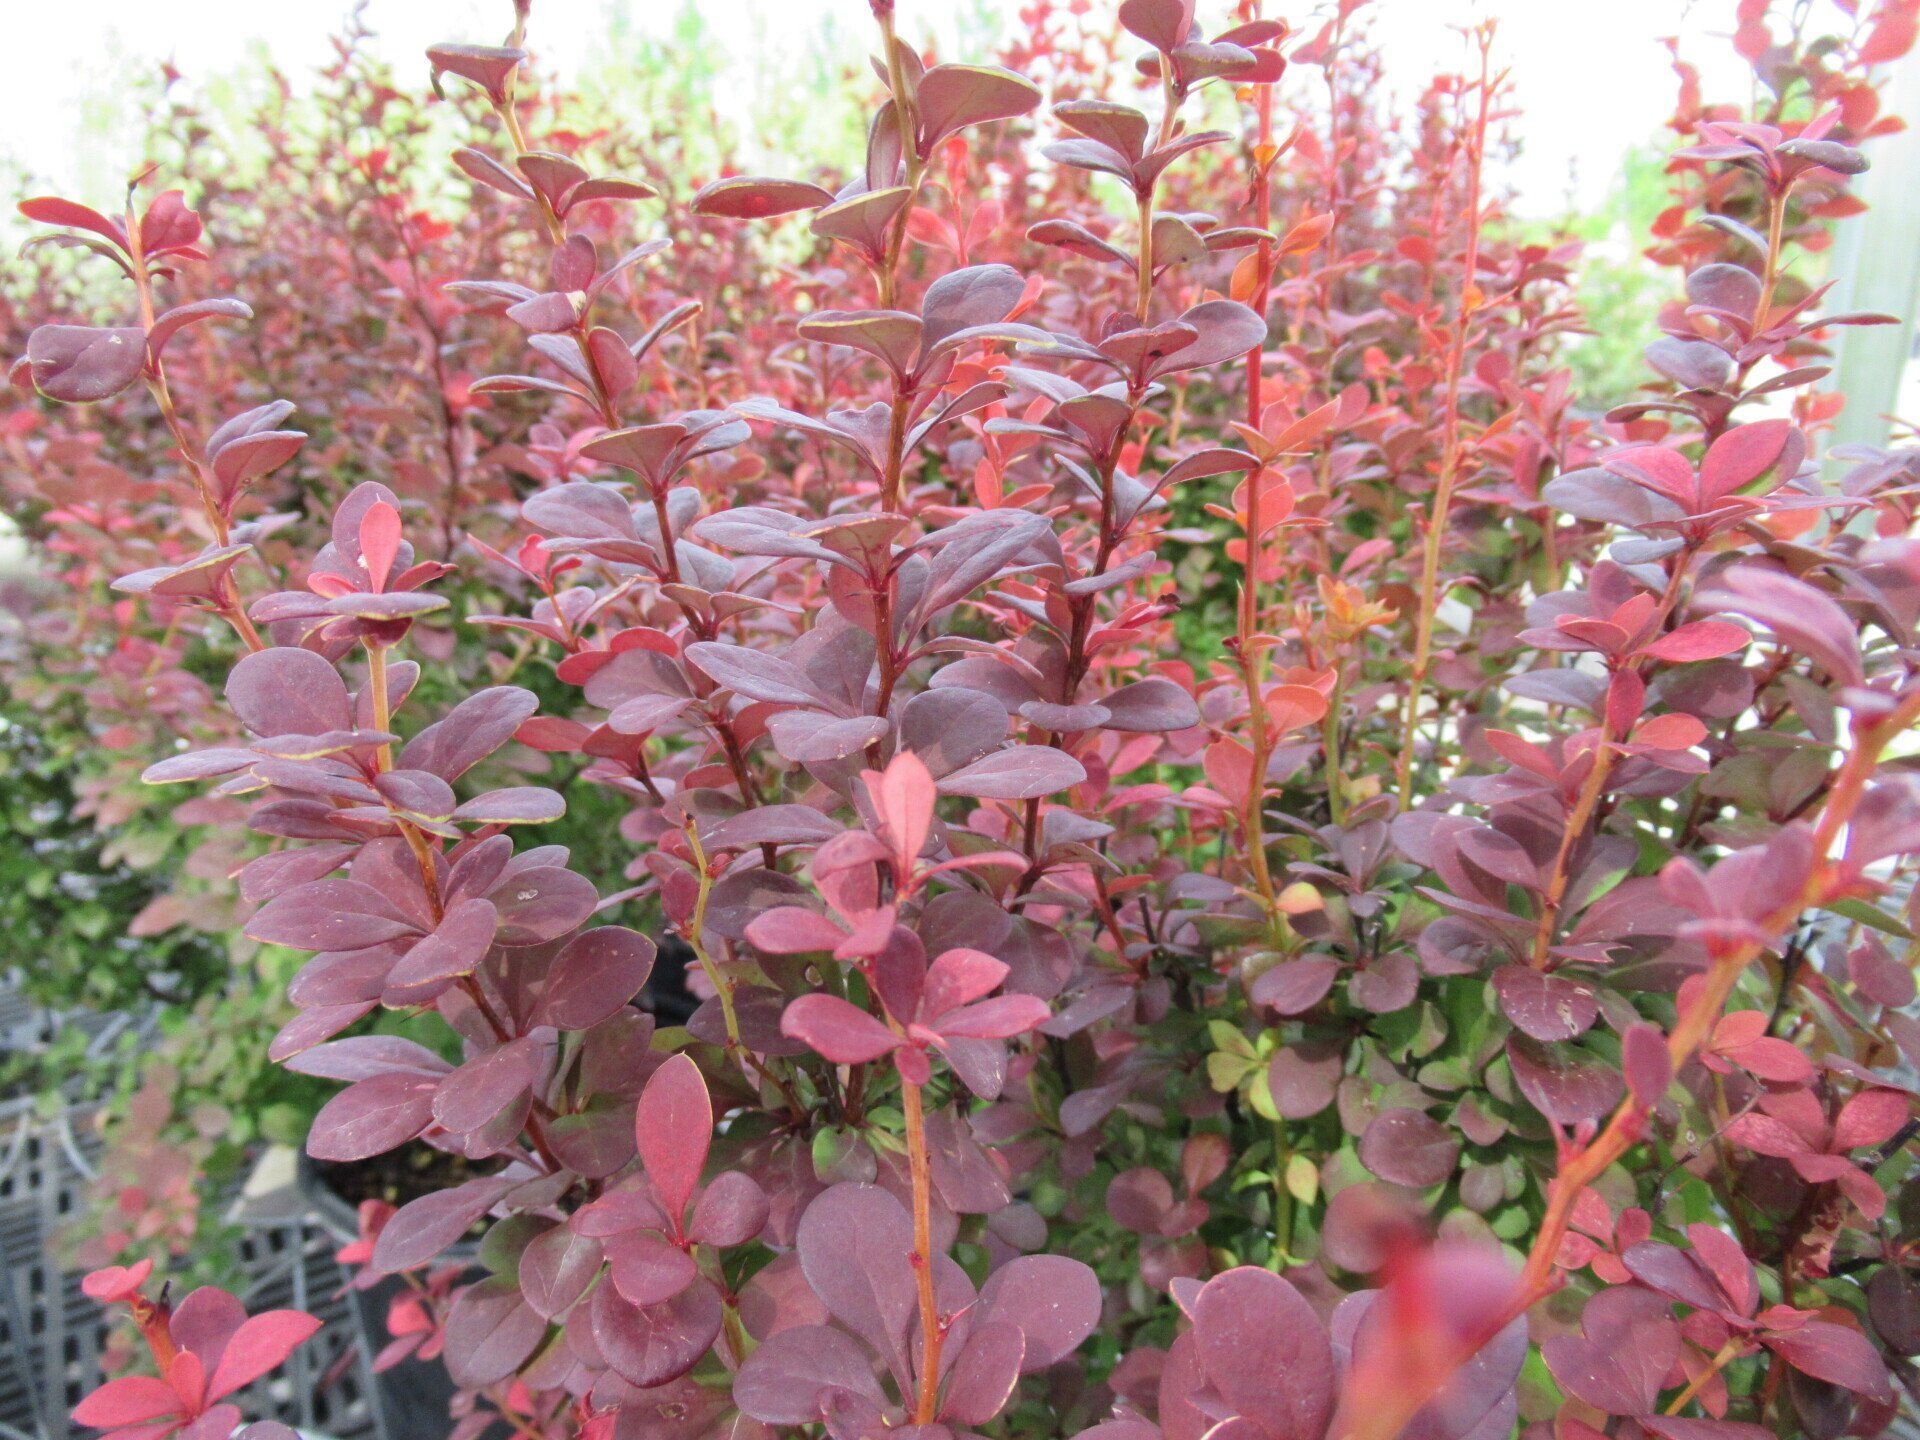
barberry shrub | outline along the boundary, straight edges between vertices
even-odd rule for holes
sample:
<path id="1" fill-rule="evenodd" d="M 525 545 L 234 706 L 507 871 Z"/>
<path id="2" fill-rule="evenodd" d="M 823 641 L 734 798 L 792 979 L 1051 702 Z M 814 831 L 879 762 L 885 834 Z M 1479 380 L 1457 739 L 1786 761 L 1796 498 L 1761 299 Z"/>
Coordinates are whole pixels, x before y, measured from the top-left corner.
<path id="1" fill-rule="evenodd" d="M 230 722 L 215 744 L 156 759 L 148 781 L 206 783 L 249 833 L 236 885 L 251 939 L 305 953 L 274 1059 L 343 1086 L 312 1122 L 309 1154 L 348 1163 L 423 1144 L 462 1158 L 470 1177 L 397 1207 L 370 1202 L 348 1261 L 409 1277 L 386 1353 L 444 1358 L 465 1437 L 503 1417 L 527 1436 L 1089 1436 L 1104 1440 L 1484 1440 L 1533 1424 L 1573 1438 L 1871 1434 L 1890 1422 L 1920 1346 L 1910 1163 L 1919 784 L 1903 743 L 1920 715 L 1912 451 L 1823 458 L 1830 338 L 1881 316 L 1825 313 L 1809 272 L 1886 117 L 1873 76 L 1914 42 L 1916 0 L 1839 5 L 1842 35 L 1745 0 L 1735 41 L 1763 81 L 1753 112 L 1707 104 L 1687 71 L 1656 258 L 1682 271 L 1637 400 L 1598 416 L 1569 387 L 1573 249 L 1518 239 L 1488 168 L 1508 109 L 1493 31 L 1475 31 L 1471 73 L 1436 80 L 1400 131 L 1376 123 L 1378 58 L 1353 0 L 1300 34 L 1249 0 L 1217 31 L 1185 0 L 1033 8 L 1007 66 L 928 61 L 871 0 L 879 43 L 865 156 L 815 179 L 675 173 L 579 127 L 529 79 L 525 2 L 505 46 L 435 46 L 435 85 L 495 132 L 452 156 L 474 191 L 467 229 L 395 205 L 388 305 L 424 390 L 425 459 L 374 478 L 348 453 L 289 489 L 310 445 L 291 402 L 232 383 L 203 322 L 247 323 L 240 299 L 176 290 L 209 261 L 202 218 L 173 190 L 109 216 L 62 198 L 21 207 L 131 285 L 115 324 L 42 324 L 14 376 L 49 402 L 110 405 L 170 448 L 151 564 L 113 583 L 163 624 L 221 649 Z M 595 790 L 617 798 L 626 871 L 586 874 L 566 846 L 519 841 Z M 666 936 L 692 954 L 701 1008 L 670 1028 L 636 1002 Z M 483 231 L 505 272 L 445 274 L 433 246 Z M 526 358 L 468 377 L 456 358 L 522 336 Z M 172 1382 L 171 1414 L 212 1428 L 214 1394 Z M 1276 114 L 1314 70 L 1315 108 Z M 357 171 L 396 190 L 385 150 Z M 177 356 L 207 391 L 175 394 Z"/>

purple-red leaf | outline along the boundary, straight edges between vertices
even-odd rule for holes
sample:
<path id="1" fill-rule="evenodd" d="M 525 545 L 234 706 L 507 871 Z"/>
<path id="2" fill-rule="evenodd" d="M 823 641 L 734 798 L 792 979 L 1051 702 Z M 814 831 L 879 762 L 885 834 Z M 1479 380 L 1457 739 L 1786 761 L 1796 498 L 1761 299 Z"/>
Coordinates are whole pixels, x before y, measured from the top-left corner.
<path id="1" fill-rule="evenodd" d="M 916 96 L 920 154 L 927 157 L 940 140 L 968 126 L 1019 116 L 1031 112 L 1039 102 L 1041 90 L 1024 77 L 998 67 L 941 63 L 925 72 L 920 81 Z"/>
<path id="2" fill-rule="evenodd" d="M 53 324 L 37 327 L 28 339 L 27 357 L 34 386 L 48 398 L 68 403 L 83 403 L 103 400 L 121 392 L 139 378 L 146 362 L 146 335 L 139 327 L 102 328 Z"/>
<path id="3" fill-rule="evenodd" d="M 1087 774 L 1078 761 L 1058 750 L 1039 746 L 1015 746 L 989 754 L 938 779 L 941 792 L 998 800 L 1018 800 L 1042 798 L 1083 782 Z"/>
<path id="4" fill-rule="evenodd" d="M 807 182 L 763 177 L 737 176 L 711 181 L 698 191 L 691 203 L 694 212 L 704 216 L 735 219 L 763 219 L 828 205 L 833 199 L 832 194 L 821 187 Z"/>
<path id="5" fill-rule="evenodd" d="M 548 972 L 541 1012 L 544 1022 L 565 1030 L 587 1030 L 613 1015 L 640 993 L 651 971 L 656 955 L 654 943 L 634 930 L 609 925 L 580 933 L 566 944 Z"/>
<path id="6" fill-rule="evenodd" d="M 1460 1152 L 1459 1142 L 1445 1127 L 1420 1110 L 1402 1108 L 1385 1110 L 1375 1116 L 1360 1139 L 1359 1156 L 1366 1168 L 1383 1179 L 1417 1188 L 1425 1188 L 1441 1183 L 1452 1174 Z"/>
<path id="7" fill-rule="evenodd" d="M 395 1148 L 418 1136 L 430 1123 L 437 1079 L 396 1071 L 362 1081 L 335 1095 L 317 1114 L 308 1135 L 307 1151 L 315 1159 L 338 1161 L 362 1160 Z"/>
<path id="8" fill-rule="evenodd" d="M 1793 1329 L 1778 1331 L 1766 1337 L 1766 1344 L 1797 1370 L 1871 1399 L 1883 1401 L 1892 1398 L 1891 1378 L 1884 1361 L 1868 1340 L 1857 1331 L 1831 1321 L 1809 1320 Z"/>

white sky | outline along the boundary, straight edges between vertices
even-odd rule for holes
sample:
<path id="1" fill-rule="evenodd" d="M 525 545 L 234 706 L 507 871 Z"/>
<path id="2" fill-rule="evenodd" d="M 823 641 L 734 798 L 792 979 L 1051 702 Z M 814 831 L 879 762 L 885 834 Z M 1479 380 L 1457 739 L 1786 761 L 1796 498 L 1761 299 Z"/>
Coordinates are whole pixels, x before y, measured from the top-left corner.
<path id="1" fill-rule="evenodd" d="M 1492 14 L 1502 22 L 1501 51 L 1513 67 L 1527 148 L 1515 174 L 1524 210 L 1558 211 L 1570 196 L 1584 209 L 1602 199 L 1624 148 L 1653 136 L 1672 101 L 1675 83 L 1659 38 L 1678 32 L 1689 55 L 1704 65 L 1711 94 L 1746 82 L 1722 35 L 1730 28 L 1734 0 L 1612 0 L 1599 11 L 1563 0 L 1375 0 L 1376 30 L 1387 41 L 1391 84 L 1410 92 L 1439 66 L 1459 66 L 1465 50 L 1455 27 Z M 0 161 L 26 169 L 38 182 L 71 187 L 107 185 L 136 157 L 100 154 L 86 140 L 90 118 L 114 111 L 113 77 L 170 58 L 194 83 L 220 76 L 263 48 L 298 78 L 329 57 L 326 42 L 348 9 L 348 0 L 70 0 L 63 3 L 8 3 L 8 82 L 0 88 Z M 844 45 L 864 38 L 870 25 L 866 0 L 698 0 L 729 48 L 743 88 L 751 85 L 747 48 L 804 45 L 831 19 Z M 423 49 L 437 39 L 497 41 L 510 19 L 506 0 L 366 0 L 366 16 L 381 51 L 424 79 Z M 545 61 L 563 73 L 604 40 L 606 14 L 619 9 L 637 17 L 643 31 L 664 34 L 686 0 L 537 0 L 533 35 Z M 899 0 L 902 33 L 949 32 L 961 0 Z M 1015 12 L 1017 0 L 965 0 L 964 8 Z M 1314 0 L 1268 6 L 1301 22 Z M 1226 14 L 1227 0 L 1201 0 L 1202 21 Z"/>

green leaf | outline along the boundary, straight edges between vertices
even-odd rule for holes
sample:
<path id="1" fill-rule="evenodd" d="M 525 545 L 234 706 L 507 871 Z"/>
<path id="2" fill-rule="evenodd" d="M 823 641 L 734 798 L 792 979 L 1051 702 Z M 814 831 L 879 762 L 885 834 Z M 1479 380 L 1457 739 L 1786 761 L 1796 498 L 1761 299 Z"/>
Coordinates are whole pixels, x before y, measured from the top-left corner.
<path id="1" fill-rule="evenodd" d="M 1915 933 L 1896 917 L 1888 914 L 1866 900 L 1854 897 L 1830 901 L 1823 908 L 1866 927 L 1907 940 L 1915 939 Z"/>
<path id="2" fill-rule="evenodd" d="M 1207 1058 L 1207 1071 L 1210 1083 L 1217 1092 L 1226 1093 L 1236 1089 L 1249 1073 L 1259 1068 L 1257 1062 L 1248 1057 L 1215 1050 Z"/>
<path id="3" fill-rule="evenodd" d="M 1288 1193 L 1300 1204 L 1311 1205 L 1316 1201 L 1319 1189 L 1319 1169 L 1308 1156 L 1296 1153 L 1287 1160 L 1284 1181 Z"/>
<path id="4" fill-rule="evenodd" d="M 1255 1055 L 1253 1044 L 1233 1022 L 1222 1020 L 1214 1020 L 1207 1023 L 1209 1037 L 1215 1049 L 1251 1058 Z"/>
<path id="5" fill-rule="evenodd" d="M 861 1136 L 846 1128 L 830 1127 L 816 1133 L 812 1146 L 812 1157 L 816 1178 L 825 1184 L 872 1177 L 872 1156 Z"/>
<path id="6" fill-rule="evenodd" d="M 1248 1104 L 1259 1115 L 1268 1121 L 1277 1123 L 1282 1119 L 1275 1105 L 1265 1072 L 1253 1074 L 1247 1084 L 1246 1096 Z"/>
<path id="7" fill-rule="evenodd" d="M 1503 1240 L 1516 1240 L 1529 1233 L 1532 1227 L 1532 1219 L 1525 1206 L 1508 1206 L 1499 1211 L 1492 1220 L 1489 1228 L 1496 1237 Z"/>
<path id="8" fill-rule="evenodd" d="M 551 1225 L 529 1214 L 515 1214 L 493 1224 L 482 1240 L 479 1250 L 479 1259 L 488 1270 L 503 1277 L 516 1280 L 521 1256 L 527 1245 Z"/>

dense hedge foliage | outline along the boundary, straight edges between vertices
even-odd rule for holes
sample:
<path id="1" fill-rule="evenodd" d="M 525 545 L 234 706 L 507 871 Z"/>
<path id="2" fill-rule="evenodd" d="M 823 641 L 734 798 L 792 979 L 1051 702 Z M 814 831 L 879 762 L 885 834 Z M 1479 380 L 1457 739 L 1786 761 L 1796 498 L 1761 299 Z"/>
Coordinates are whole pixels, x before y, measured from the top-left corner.
<path id="1" fill-rule="evenodd" d="M 1483 1440 L 1525 1426 L 1573 1438 L 1874 1434 L 1914 1383 L 1920 1202 L 1901 1192 L 1914 1131 L 1913 856 L 1920 846 L 1914 453 L 1822 457 L 1842 397 L 1821 388 L 1834 335 L 1886 317 L 1825 312 L 1816 259 L 1884 133 L 1875 75 L 1912 46 L 1919 2 L 1738 7 L 1735 42 L 1757 77 L 1751 108 L 1711 102 L 1686 68 L 1653 257 L 1674 272 L 1636 397 L 1602 412 L 1574 389 L 1576 243 L 1527 238 L 1504 219 L 1496 161 L 1509 107 L 1493 28 L 1402 117 L 1383 111 L 1377 38 L 1354 0 L 1296 31 L 1258 6 L 1196 19 L 1191 0 L 1029 5 L 996 65 L 922 55 L 877 0 L 865 149 L 805 178 L 711 172 L 671 135 L 621 132 L 530 70 L 525 0 L 506 45 L 436 45 L 432 103 L 340 52 L 326 133 L 268 127 L 256 180 L 196 164 L 190 112 L 170 115 L 195 201 L 150 166 L 118 215 L 50 196 L 20 207 L 45 233 L 7 428 L 9 487 L 52 583 L 19 613 L 24 702 L 49 714 L 78 694 L 97 749 L 81 784 L 104 833 L 151 827 L 183 879 L 141 916 L 303 954 L 269 1057 L 339 1088 L 311 1119 L 307 1153 L 343 1165 L 437 1149 L 461 1164 L 404 1206 L 368 1201 L 354 1263 L 412 1276 L 383 1359 L 443 1355 L 467 1438 L 503 1417 L 526 1436 L 1091 1436 L 1101 1440 Z M 111 1381 L 79 1418 L 129 1435 L 232 1430 L 230 1394 L 305 1338 L 300 1316 L 243 1317 L 219 1292 L 148 1299 L 146 1262 L 89 1283 L 133 1314 L 162 1378 Z M 681 1026 L 643 1005 L 658 944 L 687 946 L 701 1007 Z M 139 1189 L 100 1245 L 185 1246 L 193 1227 L 142 1222 Z M 169 1102 L 141 1091 L 135 1135 L 163 1147 Z"/>

